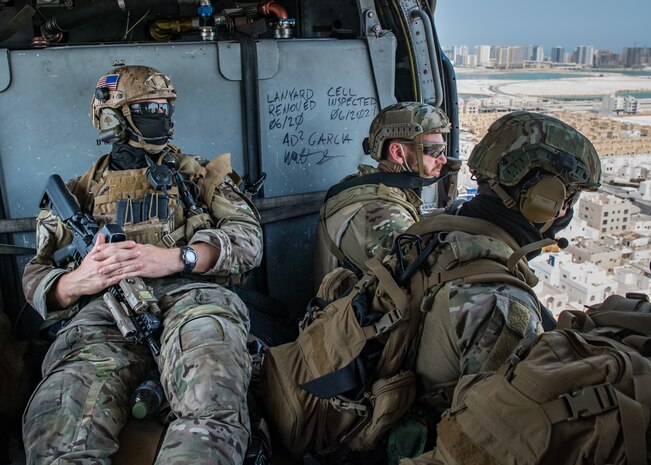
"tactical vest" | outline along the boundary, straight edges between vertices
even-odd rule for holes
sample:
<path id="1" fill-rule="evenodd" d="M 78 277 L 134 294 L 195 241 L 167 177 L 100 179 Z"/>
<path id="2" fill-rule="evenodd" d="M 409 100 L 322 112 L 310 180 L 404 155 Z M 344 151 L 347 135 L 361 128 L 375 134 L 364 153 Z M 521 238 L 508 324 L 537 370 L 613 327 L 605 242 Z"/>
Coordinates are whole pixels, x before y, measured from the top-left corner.
<path id="1" fill-rule="evenodd" d="M 539 312 L 537 300 L 531 286 L 537 282 L 521 253 L 512 251 L 519 248 L 511 236 L 493 224 L 478 219 L 440 214 L 425 219 L 409 228 L 405 234 L 419 235 L 428 246 L 423 250 L 416 245 L 400 247 L 400 253 L 385 258 L 382 264 L 375 259 L 366 261 L 368 270 L 347 294 L 308 314 L 295 342 L 271 348 L 264 362 L 263 373 L 267 394 L 264 399 L 269 417 L 290 453 L 297 458 L 310 450 L 323 453 L 343 445 L 353 450 L 369 450 L 375 447 L 390 427 L 410 408 L 416 397 L 417 350 L 431 350 L 425 336 L 421 336 L 427 317 L 422 317 L 430 304 L 445 305 L 448 300 L 452 281 L 469 284 L 488 283 L 508 283 L 527 293 Z M 319 297 L 330 297 L 351 283 L 351 272 L 340 268 L 328 274 L 321 284 Z M 509 327 L 504 325 L 505 343 L 513 343 Z M 467 233 L 442 237 L 447 231 L 463 231 Z M 428 389 L 435 393 L 441 386 L 429 385 Z M 502 345 L 496 349 L 501 352 L 506 348 Z"/>
<path id="2" fill-rule="evenodd" d="M 90 211 L 98 224 L 115 223 L 121 225 L 128 238 L 142 244 L 152 244 L 164 247 L 172 247 L 186 244 L 198 229 L 212 227 L 212 219 L 208 213 L 192 216 L 187 216 L 176 185 L 165 191 L 153 189 L 147 177 L 147 168 L 113 171 L 108 169 L 110 155 L 104 155 L 75 183 L 71 186 L 72 192 L 78 197 L 84 211 Z M 204 198 L 210 199 L 219 183 L 229 174 L 237 183 L 240 179 L 231 169 L 230 154 L 222 154 L 203 167 L 194 156 L 180 154 L 178 148 L 171 147 L 179 161 L 178 171 L 185 179 L 196 183 L 201 187 L 202 195 L 196 202 L 208 212 Z M 156 163 L 162 163 L 162 153 Z"/>
<path id="3" fill-rule="evenodd" d="M 321 210 L 319 224 L 316 233 L 315 256 L 315 280 L 318 284 L 324 276 L 338 266 L 342 266 L 345 258 L 363 270 L 362 264 L 368 259 L 364 247 L 360 243 L 359 256 L 351 257 L 345 257 L 341 249 L 342 238 L 354 216 L 369 202 L 380 200 L 399 205 L 411 215 L 416 223 L 421 218 L 418 209 L 421 203 L 417 195 L 410 190 L 393 187 L 381 184 L 364 184 L 347 189 L 326 200 Z"/>

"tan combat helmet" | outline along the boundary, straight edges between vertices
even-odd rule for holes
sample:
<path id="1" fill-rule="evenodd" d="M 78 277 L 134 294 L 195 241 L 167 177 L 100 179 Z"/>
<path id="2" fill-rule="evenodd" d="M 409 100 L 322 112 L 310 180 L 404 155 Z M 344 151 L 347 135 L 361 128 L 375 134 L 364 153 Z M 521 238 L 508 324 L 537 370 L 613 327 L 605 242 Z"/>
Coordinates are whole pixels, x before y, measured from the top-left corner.
<path id="1" fill-rule="evenodd" d="M 159 99 L 166 99 L 171 102 L 177 98 L 177 93 L 168 77 L 153 68 L 142 66 L 123 66 L 114 69 L 99 79 L 91 104 L 91 118 L 94 127 L 100 130 L 99 139 L 107 143 L 114 143 L 126 140 L 130 131 L 137 139 L 134 145 L 139 146 L 152 153 L 159 152 L 168 144 L 156 145 L 148 143 L 133 122 L 129 105 L 137 101 Z M 170 137 L 174 129 L 170 129 Z"/>
<path id="2" fill-rule="evenodd" d="M 377 161 L 381 161 L 385 142 L 395 139 L 406 139 L 415 141 L 418 157 L 419 175 L 424 177 L 423 154 L 423 145 L 420 135 L 428 133 L 450 133 L 450 120 L 441 110 L 430 105 L 418 102 L 402 102 L 387 106 L 376 115 L 371 124 L 368 137 L 364 142 L 365 152 Z"/>
<path id="3" fill-rule="evenodd" d="M 470 170 L 479 182 L 487 182 L 508 208 L 519 210 L 526 219 L 533 223 L 542 224 L 541 231 L 546 231 L 562 209 L 570 206 L 576 201 L 581 190 L 596 191 L 600 184 L 601 166 L 596 150 L 587 138 L 571 126 L 551 116 L 523 111 L 517 111 L 504 116 L 493 123 L 484 137 L 474 148 L 468 162 Z M 518 203 L 506 190 L 515 186 L 520 190 Z"/>

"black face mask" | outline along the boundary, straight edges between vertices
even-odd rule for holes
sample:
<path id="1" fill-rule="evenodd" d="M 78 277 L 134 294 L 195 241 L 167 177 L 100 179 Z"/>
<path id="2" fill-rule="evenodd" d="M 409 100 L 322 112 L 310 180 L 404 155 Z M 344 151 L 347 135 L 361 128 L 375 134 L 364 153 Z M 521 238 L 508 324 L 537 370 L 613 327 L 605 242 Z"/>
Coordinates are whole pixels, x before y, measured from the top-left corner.
<path id="1" fill-rule="evenodd" d="M 155 145 L 163 145 L 169 140 L 171 131 L 173 127 L 173 123 L 170 117 L 167 116 L 163 113 L 157 113 L 153 115 L 148 115 L 132 114 L 131 116 L 134 124 L 139 130 L 147 143 Z"/>
<path id="2" fill-rule="evenodd" d="M 143 149 L 124 144 L 117 143 L 113 145 L 110 160 L 110 170 L 122 170 L 143 168 L 147 166 L 146 159 L 145 160 L 146 153 Z"/>

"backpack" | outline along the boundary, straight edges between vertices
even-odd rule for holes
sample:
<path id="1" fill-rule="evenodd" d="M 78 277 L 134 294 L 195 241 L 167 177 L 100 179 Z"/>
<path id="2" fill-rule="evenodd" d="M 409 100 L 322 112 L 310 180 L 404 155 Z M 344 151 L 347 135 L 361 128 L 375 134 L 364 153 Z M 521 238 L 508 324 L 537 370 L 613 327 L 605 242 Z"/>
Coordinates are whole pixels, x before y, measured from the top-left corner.
<path id="1" fill-rule="evenodd" d="M 452 406 L 444 415 L 438 426 L 437 449 L 424 461 L 402 461 L 403 465 L 415 463 L 446 464 L 617 464 L 640 465 L 651 463 L 651 448 L 649 424 L 651 413 L 651 306 L 646 296 L 628 294 L 627 298 L 612 295 L 600 305 L 589 307 L 586 313 L 578 311 L 564 311 L 559 317 L 559 329 L 540 335 L 531 348 L 523 348 L 496 372 L 462 377 L 455 390 Z"/>
<path id="2" fill-rule="evenodd" d="M 453 280 L 464 279 L 467 283 L 505 282 L 525 288 L 535 296 L 520 273 L 525 269 L 531 273 L 521 255 L 508 266 L 493 260 L 482 259 L 459 265 L 455 247 L 439 247 L 442 230 L 467 230 L 470 234 L 495 235 L 517 248 L 517 244 L 505 232 L 483 220 L 439 214 L 416 224 L 397 239 L 395 252 L 381 263 L 374 258 L 365 263 L 369 270 L 358 281 L 350 270 L 338 268 L 324 278 L 317 296 L 323 298 L 324 302 L 309 309 L 300 327 L 298 338 L 293 342 L 274 347 L 266 354 L 261 375 L 265 393 L 263 401 L 268 419 L 292 456 L 299 458 L 311 450 L 323 456 L 343 447 L 355 451 L 371 450 L 376 446 L 390 427 L 409 409 L 416 399 L 416 377 L 412 369 L 421 320 L 420 306 L 425 294 L 448 293 Z M 433 251 L 437 252 L 435 264 L 428 261 Z M 510 252 L 503 261 L 514 256 L 513 249 L 504 245 Z M 485 247 L 475 247 L 481 253 L 488 253 Z M 410 234 L 412 228 L 416 228 L 420 235 Z M 346 287 L 344 294 L 332 301 Z"/>

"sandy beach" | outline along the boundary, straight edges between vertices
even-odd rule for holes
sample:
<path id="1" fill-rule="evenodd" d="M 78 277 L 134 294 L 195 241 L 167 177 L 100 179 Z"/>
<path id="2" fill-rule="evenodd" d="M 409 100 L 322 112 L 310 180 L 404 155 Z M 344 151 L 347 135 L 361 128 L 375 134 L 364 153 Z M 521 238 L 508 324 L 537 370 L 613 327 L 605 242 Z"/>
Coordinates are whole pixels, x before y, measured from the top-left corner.
<path id="1" fill-rule="evenodd" d="M 499 96 L 562 97 L 602 96 L 622 92 L 651 92 L 651 76 L 634 76 L 610 73 L 606 74 L 592 73 L 587 76 L 584 72 L 576 75 L 587 77 L 533 80 L 457 79 L 458 94 L 465 94 L 484 95 L 488 97 Z M 564 70 L 561 74 L 568 74 Z M 510 72 L 518 72 L 516 69 Z"/>

